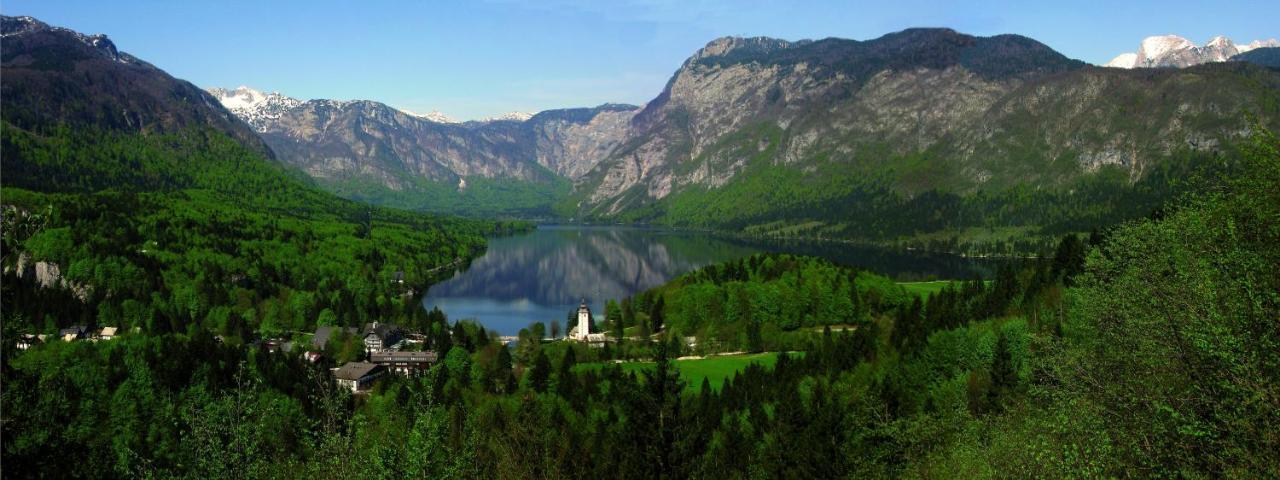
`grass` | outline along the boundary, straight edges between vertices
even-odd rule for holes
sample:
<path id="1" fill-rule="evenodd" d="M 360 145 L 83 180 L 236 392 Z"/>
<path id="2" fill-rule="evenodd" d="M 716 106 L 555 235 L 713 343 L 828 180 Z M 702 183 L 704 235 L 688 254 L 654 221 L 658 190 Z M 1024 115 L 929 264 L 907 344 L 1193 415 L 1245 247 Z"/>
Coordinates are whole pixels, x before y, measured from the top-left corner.
<path id="1" fill-rule="evenodd" d="M 726 380 L 753 363 L 767 367 L 771 367 L 777 362 L 778 352 L 768 352 L 766 353 L 716 356 L 697 359 L 674 360 L 673 364 L 686 384 L 686 389 L 695 391 L 700 389 L 703 379 L 707 379 L 713 389 L 718 391 Z M 653 367 L 654 362 L 625 362 L 620 365 L 625 372 L 639 372 Z M 578 371 L 603 368 L 607 363 L 585 363 L 574 367 Z M 789 353 L 789 355 L 803 355 L 801 353 Z"/>
<path id="2" fill-rule="evenodd" d="M 950 280 L 944 280 L 942 281 L 910 282 L 900 282 L 897 284 L 901 286 L 910 294 L 919 296 L 926 301 L 931 294 L 941 291 L 947 286 L 954 282 Z"/>
<path id="3" fill-rule="evenodd" d="M 960 282 L 955 280 L 942 280 L 940 281 L 906 282 L 897 282 L 897 284 L 904 288 L 909 294 L 921 296 L 923 300 L 927 300 L 930 295 L 940 291 L 949 285 L 955 284 L 958 289 L 960 286 Z M 983 282 L 989 287 L 992 281 L 986 280 Z"/>

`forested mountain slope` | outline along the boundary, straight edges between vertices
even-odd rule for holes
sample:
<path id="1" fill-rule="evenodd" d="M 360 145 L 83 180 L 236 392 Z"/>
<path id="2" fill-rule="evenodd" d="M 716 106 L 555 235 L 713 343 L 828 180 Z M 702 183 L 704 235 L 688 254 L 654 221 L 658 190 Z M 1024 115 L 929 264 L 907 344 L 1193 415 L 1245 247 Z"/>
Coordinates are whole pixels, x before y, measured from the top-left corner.
<path id="1" fill-rule="evenodd" d="M 57 122 L 73 127 L 92 127 L 139 133 L 171 133 L 192 126 L 209 128 L 229 136 L 259 154 L 270 157 L 272 153 L 248 126 L 227 111 L 209 94 L 185 81 L 174 78 L 148 63 L 119 50 L 106 35 L 88 35 L 45 24 L 34 18 L 4 16 L 0 21 L 0 35 L 3 39 L 3 63 L 5 82 L 0 86 L 5 100 L 5 120 L 15 127 L 26 130 L 46 128 Z"/>
<path id="2" fill-rule="evenodd" d="M 635 116 L 627 140 L 575 186 L 575 195 L 564 211 L 589 218 L 654 222 L 672 225 L 882 239 L 971 227 L 1012 226 L 1053 227 L 1051 231 L 1080 230 L 1146 214 L 1178 190 L 1173 179 L 1231 164 L 1249 112 L 1274 127 L 1280 119 L 1280 72 L 1239 62 L 1182 69 L 1122 70 L 1090 67 L 1066 58 L 1034 40 L 1018 36 L 974 37 L 940 29 L 913 29 L 862 42 L 838 39 L 792 42 L 764 38 L 716 40 L 687 60 L 660 95 Z"/>
<path id="3" fill-rule="evenodd" d="M 325 322 L 354 325 L 379 315 L 400 315 L 405 288 L 419 287 L 430 279 L 436 268 L 476 254 L 493 225 L 370 207 L 323 193 L 298 174 L 272 160 L 268 149 L 248 126 L 228 112 L 208 94 L 116 49 L 104 38 L 51 27 L 28 17 L 4 17 L 4 74 L 0 153 L 3 157 L 5 326 L 25 331 L 47 331 L 75 324 L 139 328 L 153 332 L 206 330 L 244 341 Z M 402 270 L 410 286 L 393 285 L 391 278 Z"/>

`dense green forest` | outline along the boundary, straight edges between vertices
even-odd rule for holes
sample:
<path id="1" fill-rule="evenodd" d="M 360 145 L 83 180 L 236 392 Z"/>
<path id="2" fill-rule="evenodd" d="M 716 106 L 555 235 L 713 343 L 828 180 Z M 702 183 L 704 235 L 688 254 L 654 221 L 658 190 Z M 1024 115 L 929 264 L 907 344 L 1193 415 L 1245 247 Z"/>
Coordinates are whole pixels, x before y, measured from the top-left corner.
<path id="1" fill-rule="evenodd" d="M 601 358 L 603 351 L 556 342 L 506 349 L 480 327 L 427 314 L 442 361 L 423 376 L 384 379 L 366 396 L 339 393 L 322 370 L 290 355 L 220 343 L 203 329 L 130 335 L 108 342 L 53 342 L 20 353 L 7 333 L 3 351 L 4 463 L 8 476 L 34 472 L 53 477 L 372 478 L 822 478 L 845 477 L 1077 478 L 1112 477 L 1266 478 L 1280 476 L 1280 297 L 1280 142 L 1257 127 L 1244 176 L 1092 237 L 1064 236 L 1052 255 L 1003 268 L 993 282 L 965 282 L 922 299 L 865 272 L 796 256 L 759 256 L 706 268 L 611 308 L 635 308 L 631 321 L 655 335 L 628 335 L 656 364 L 639 375 L 616 366 L 575 370 L 576 363 Z M 780 356 L 772 368 L 748 367 L 720 388 L 686 388 L 669 361 L 687 348 L 680 336 L 694 333 L 753 346 L 753 325 L 795 335 L 780 347 L 805 353 Z M 29 286 L 6 281 L 6 305 Z M 759 294 L 746 303 L 733 303 L 738 291 Z M 720 301 L 722 312 L 692 304 Z"/>
<path id="2" fill-rule="evenodd" d="M 470 221 L 371 207 L 325 194 L 290 172 L 215 130 L 192 128 L 175 133 L 146 135 L 61 126 L 42 131 L 27 131 L 5 123 L 2 142 L 4 160 L 4 323 L 29 333 L 49 333 L 74 324 L 136 328 L 152 333 L 209 331 L 239 341 L 309 330 L 318 324 L 355 325 L 378 318 L 394 318 L 417 307 L 410 294 L 482 250 L 483 235 L 529 228 L 526 224 Z M 64 289 L 34 288 L 36 264 L 52 265 L 59 275 L 49 282 L 73 287 Z M 404 283 L 392 282 L 397 272 L 403 272 Z"/>

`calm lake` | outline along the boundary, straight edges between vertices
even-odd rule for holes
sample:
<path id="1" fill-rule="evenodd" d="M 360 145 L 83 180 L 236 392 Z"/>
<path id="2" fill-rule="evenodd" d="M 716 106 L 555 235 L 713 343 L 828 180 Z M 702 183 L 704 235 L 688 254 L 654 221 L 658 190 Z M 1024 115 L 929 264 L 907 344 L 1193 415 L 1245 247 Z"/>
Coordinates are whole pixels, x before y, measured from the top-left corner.
<path id="1" fill-rule="evenodd" d="M 535 321 L 559 320 L 564 326 L 566 317 L 585 297 L 599 321 L 603 318 L 604 303 L 609 299 L 620 299 L 664 283 L 679 275 L 708 264 L 766 251 L 820 256 L 842 264 L 858 266 L 902 280 L 965 278 L 990 274 L 989 262 L 954 256 L 891 251 L 823 242 L 760 242 L 725 238 L 708 233 L 627 227 L 542 226 L 531 233 L 490 239 L 487 251 L 449 279 L 430 287 L 422 302 L 425 308 L 440 307 L 451 320 L 473 319 L 502 335 L 513 335 Z"/>

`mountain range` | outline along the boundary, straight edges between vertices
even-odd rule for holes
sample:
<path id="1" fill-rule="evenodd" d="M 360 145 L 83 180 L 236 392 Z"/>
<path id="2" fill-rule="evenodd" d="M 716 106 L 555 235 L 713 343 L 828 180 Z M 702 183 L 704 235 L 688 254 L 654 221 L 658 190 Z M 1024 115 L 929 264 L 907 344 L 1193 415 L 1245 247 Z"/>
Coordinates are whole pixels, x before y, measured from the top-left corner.
<path id="1" fill-rule="evenodd" d="M 1208 171 L 1227 169 L 1249 129 L 1249 114 L 1273 129 L 1280 118 L 1280 72 L 1248 62 L 1216 62 L 1184 68 L 1128 69 L 1095 67 L 1067 57 L 1030 38 L 1014 35 L 979 37 L 944 29 L 910 29 L 863 41 L 832 38 L 813 41 L 726 37 L 711 41 L 681 64 L 661 92 L 642 107 L 615 104 L 555 110 L 483 121 L 454 122 L 439 114 L 420 115 L 368 100 L 302 100 L 248 88 L 199 90 L 115 49 L 105 37 L 80 35 L 83 55 L 131 65 L 127 71 L 147 79 L 82 79 L 56 65 L 65 54 L 47 55 L 34 34 L 10 38 L 10 32 L 49 27 L 31 18 L 5 18 L 5 43 L 22 42 L 23 49 L 6 49 L 5 65 L 53 64 L 30 81 L 8 82 L 32 73 L 6 68 L 6 109 L 16 109 L 15 122 L 44 104 L 137 129 L 169 130 L 203 122 L 266 153 L 341 196 L 404 208 L 484 216 L 552 217 L 592 222 L 634 222 L 768 234 L 891 240 L 942 234 L 967 235 L 976 229 L 1079 231 L 1146 214 Z M 149 98 L 121 94 L 111 85 L 144 82 Z M 89 102 L 55 94 L 72 90 Z"/>
<path id="2" fill-rule="evenodd" d="M 1119 68 L 1184 67 L 1206 63 L 1228 61 L 1239 55 L 1256 49 L 1280 47 L 1280 39 L 1255 40 L 1247 44 L 1236 44 L 1231 39 L 1218 35 L 1202 46 L 1198 46 L 1186 38 L 1174 35 L 1149 36 L 1141 41 L 1138 51 L 1118 55 L 1104 66 Z"/>
<path id="3" fill-rule="evenodd" d="M 441 115 L 419 115 L 373 101 L 298 100 L 275 93 L 266 94 L 245 86 L 233 90 L 209 89 L 226 107 L 252 125 L 285 163 L 298 167 L 327 187 L 344 195 L 408 208 L 470 213 L 479 215 L 509 213 L 548 215 L 553 201 L 567 193 L 569 185 L 565 178 L 578 178 L 593 167 L 621 140 L 623 128 L 638 107 L 613 103 L 590 108 L 551 110 L 532 115 L 515 113 L 484 121 L 454 122 Z"/>
<path id="4" fill-rule="evenodd" d="M 1031 39 L 1012 35 L 981 38 L 942 29 L 912 29 L 863 42 L 833 38 L 812 42 L 727 38 L 713 41 L 686 61 L 663 90 L 634 120 L 626 142 L 577 184 L 568 211 L 586 218 L 648 222 L 772 234 L 885 239 L 978 227 L 1052 225 L 1060 229 L 1086 229 L 1148 212 L 1172 192 L 1170 179 L 1230 157 L 1235 143 L 1247 130 L 1245 112 L 1254 112 L 1274 126 L 1280 78 L 1275 71 L 1239 63 L 1206 65 L 1189 69 L 1129 71 L 1094 67 L 1067 58 Z"/>

